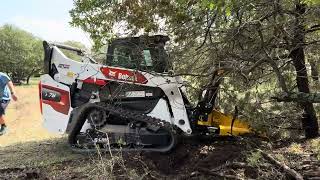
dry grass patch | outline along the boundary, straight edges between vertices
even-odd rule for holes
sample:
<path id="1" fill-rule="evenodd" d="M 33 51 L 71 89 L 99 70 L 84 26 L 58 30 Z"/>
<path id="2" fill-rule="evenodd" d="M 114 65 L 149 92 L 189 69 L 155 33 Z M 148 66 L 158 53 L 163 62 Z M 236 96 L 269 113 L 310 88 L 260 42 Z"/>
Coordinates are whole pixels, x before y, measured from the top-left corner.
<path id="1" fill-rule="evenodd" d="M 296 143 L 292 143 L 288 148 L 288 152 L 295 154 L 301 154 L 305 151 L 304 150 L 301 144 Z"/>
<path id="2" fill-rule="evenodd" d="M 17 94 L 19 99 L 18 102 L 11 102 L 7 110 L 6 115 L 6 122 L 8 126 L 8 132 L 5 136 L 0 136 L 0 147 L 2 147 L 18 143 L 43 140 L 58 137 L 57 135 L 50 133 L 42 127 L 42 121 L 39 102 L 39 94 L 37 85 L 33 84 L 28 86 L 17 86 L 16 88 Z"/>
<path id="3" fill-rule="evenodd" d="M 0 157 L 1 161 L 0 165 L 0 169 L 11 168 L 37 167 L 46 166 L 67 161 L 86 157 L 86 156 L 72 152 L 70 148 L 67 144 L 65 138 L 56 138 L 58 139 L 47 140 L 45 141 L 29 142 L 2 147 L 0 149 Z"/>
<path id="4" fill-rule="evenodd" d="M 315 154 L 317 159 L 320 161 L 320 138 L 316 138 L 318 139 L 314 139 L 310 141 L 309 141 L 307 146 L 310 151 Z"/>

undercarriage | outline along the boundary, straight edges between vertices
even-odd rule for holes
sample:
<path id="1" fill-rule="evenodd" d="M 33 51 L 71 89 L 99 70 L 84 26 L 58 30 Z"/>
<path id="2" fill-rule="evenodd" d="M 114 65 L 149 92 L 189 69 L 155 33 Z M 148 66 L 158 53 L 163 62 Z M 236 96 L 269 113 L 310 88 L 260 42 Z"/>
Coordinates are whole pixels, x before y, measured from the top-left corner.
<path id="1" fill-rule="evenodd" d="M 167 152 L 173 149 L 177 142 L 178 134 L 179 130 L 166 121 L 151 117 L 147 115 L 117 107 L 113 105 L 104 103 L 91 103 L 83 106 L 75 112 L 69 125 L 67 131 L 70 129 L 68 142 L 75 151 L 84 152 L 96 151 L 98 147 L 104 151 L 116 151 L 118 150 L 125 151 L 139 150 L 161 152 Z M 90 123 L 91 128 L 86 130 L 85 132 L 79 132 L 86 121 Z"/>

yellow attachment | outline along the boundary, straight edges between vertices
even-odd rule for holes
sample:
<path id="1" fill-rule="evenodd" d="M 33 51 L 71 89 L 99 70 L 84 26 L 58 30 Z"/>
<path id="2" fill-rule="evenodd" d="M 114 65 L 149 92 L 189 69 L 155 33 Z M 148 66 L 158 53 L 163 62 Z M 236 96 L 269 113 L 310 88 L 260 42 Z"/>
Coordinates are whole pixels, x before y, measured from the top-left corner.
<path id="1" fill-rule="evenodd" d="M 208 118 L 200 117 L 200 119 L 198 121 L 198 125 L 206 126 L 211 127 L 219 127 L 220 131 L 219 135 L 224 136 L 231 135 L 231 126 L 233 117 L 231 115 L 227 115 L 221 112 L 214 109 L 207 117 Z M 248 123 L 245 122 L 240 120 L 241 119 L 235 119 L 232 130 L 232 135 L 236 135 L 234 136 L 241 135 L 251 133 L 252 133 L 251 129 Z"/>

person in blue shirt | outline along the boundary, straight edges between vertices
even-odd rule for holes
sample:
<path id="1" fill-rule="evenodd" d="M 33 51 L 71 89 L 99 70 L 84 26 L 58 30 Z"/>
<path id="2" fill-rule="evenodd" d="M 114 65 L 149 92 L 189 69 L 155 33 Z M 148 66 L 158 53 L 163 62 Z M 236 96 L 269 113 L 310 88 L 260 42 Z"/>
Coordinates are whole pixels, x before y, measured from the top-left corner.
<path id="1" fill-rule="evenodd" d="M 4 73 L 0 72 L 0 127 L 0 136 L 5 134 L 7 130 L 7 126 L 6 126 L 4 117 L 6 108 L 10 102 L 11 98 L 15 101 L 17 101 L 17 97 L 15 91 L 14 86 L 8 75 Z"/>

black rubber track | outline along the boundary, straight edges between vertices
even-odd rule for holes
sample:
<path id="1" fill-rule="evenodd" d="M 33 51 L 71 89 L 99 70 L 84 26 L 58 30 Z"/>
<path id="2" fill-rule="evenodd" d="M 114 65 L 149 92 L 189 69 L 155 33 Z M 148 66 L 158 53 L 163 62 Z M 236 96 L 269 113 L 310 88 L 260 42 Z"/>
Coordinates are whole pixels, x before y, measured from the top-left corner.
<path id="1" fill-rule="evenodd" d="M 94 152 L 98 149 L 89 149 L 79 148 L 77 145 L 77 135 L 79 134 L 82 127 L 85 122 L 90 111 L 94 109 L 100 109 L 112 114 L 114 116 L 125 119 L 129 122 L 142 122 L 146 123 L 150 126 L 165 130 L 166 131 L 171 133 L 172 142 L 165 147 L 153 148 L 136 148 L 138 149 L 130 148 L 125 148 L 117 149 L 113 148 L 112 151 L 146 151 L 161 152 L 166 153 L 171 151 L 176 146 L 178 139 L 177 134 L 178 130 L 177 126 L 174 125 L 166 121 L 156 118 L 143 114 L 132 111 L 127 110 L 120 107 L 116 107 L 110 104 L 102 103 L 87 103 L 77 110 L 79 111 L 73 116 L 70 128 L 69 134 L 68 141 L 74 151 L 79 152 Z M 102 150 L 104 149 L 99 149 L 99 151 L 108 151 L 108 149 Z"/>

